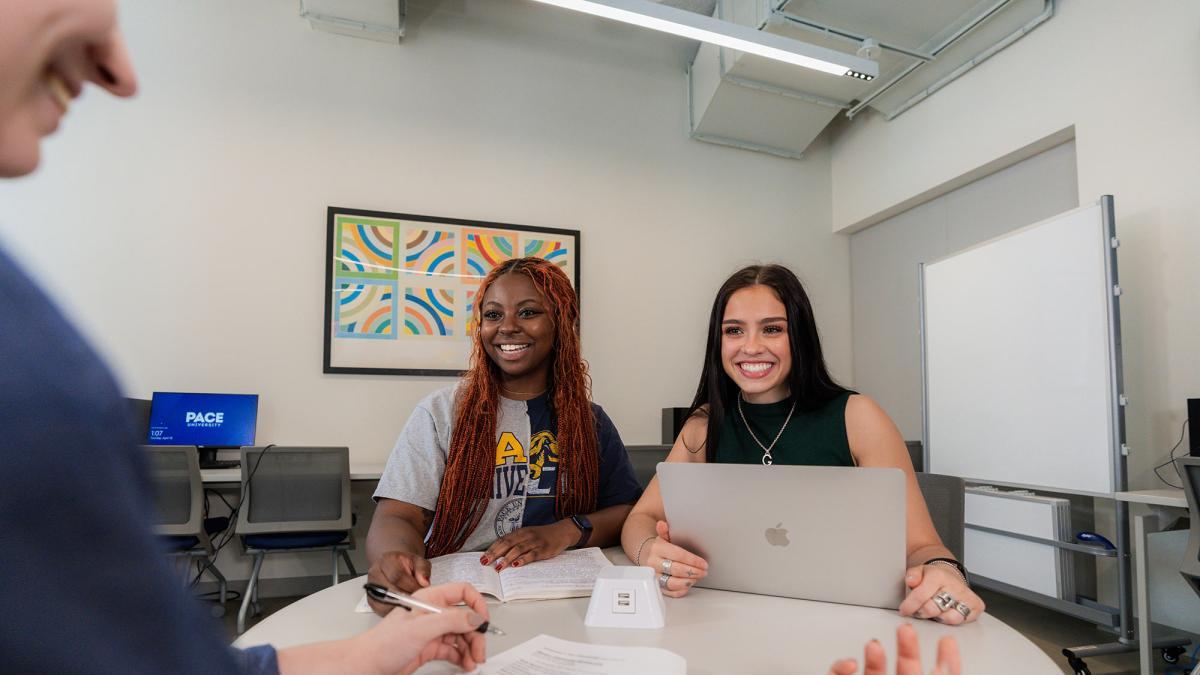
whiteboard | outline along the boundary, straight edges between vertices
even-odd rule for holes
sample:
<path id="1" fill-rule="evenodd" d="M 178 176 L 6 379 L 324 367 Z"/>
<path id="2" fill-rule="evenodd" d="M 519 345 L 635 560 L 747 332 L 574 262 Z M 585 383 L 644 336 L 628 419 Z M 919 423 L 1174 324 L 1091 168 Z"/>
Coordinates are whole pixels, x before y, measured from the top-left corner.
<path id="1" fill-rule="evenodd" d="M 978 480 L 1105 495 L 1114 491 L 1114 456 L 1123 428 L 1114 392 L 1119 383 L 1119 319 L 1112 290 L 1116 272 L 1112 247 L 1111 211 L 1099 203 L 1080 208 L 922 266 L 922 332 L 924 367 L 924 419 L 929 471 Z"/>
<path id="2" fill-rule="evenodd" d="M 968 488 L 965 495 L 964 508 L 964 562 L 973 574 L 1050 596 L 1074 602 L 1075 596 L 1073 565 L 1070 553 L 1055 546 L 973 529 L 972 524 L 1057 541 L 1071 540 L 1073 533 L 1070 520 L 1070 503 L 1067 499 Z"/>

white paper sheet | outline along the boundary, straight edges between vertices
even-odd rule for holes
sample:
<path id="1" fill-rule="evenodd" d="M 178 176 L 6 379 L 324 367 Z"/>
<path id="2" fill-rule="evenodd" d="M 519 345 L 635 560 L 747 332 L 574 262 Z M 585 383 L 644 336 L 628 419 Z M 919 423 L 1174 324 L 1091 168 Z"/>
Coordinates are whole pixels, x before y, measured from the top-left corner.
<path id="1" fill-rule="evenodd" d="M 543 634 L 492 657 L 475 672 L 485 675 L 620 675 L 634 674 L 684 675 L 687 669 L 686 659 L 669 651 L 657 648 L 610 646 L 567 641 Z"/>

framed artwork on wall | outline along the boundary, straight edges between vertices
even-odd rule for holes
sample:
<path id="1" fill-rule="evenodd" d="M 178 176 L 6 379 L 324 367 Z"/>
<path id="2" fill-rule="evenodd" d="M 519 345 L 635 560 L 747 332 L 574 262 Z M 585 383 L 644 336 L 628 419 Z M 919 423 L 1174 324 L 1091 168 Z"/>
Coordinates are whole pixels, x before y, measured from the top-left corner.
<path id="1" fill-rule="evenodd" d="M 478 286 L 489 271 L 510 258 L 536 256 L 555 262 L 564 270 L 579 293 L 579 231 L 366 210 L 330 206 L 327 211 L 323 373 L 454 376 L 466 370 L 471 351 L 471 336 L 476 327 L 475 305 Z"/>

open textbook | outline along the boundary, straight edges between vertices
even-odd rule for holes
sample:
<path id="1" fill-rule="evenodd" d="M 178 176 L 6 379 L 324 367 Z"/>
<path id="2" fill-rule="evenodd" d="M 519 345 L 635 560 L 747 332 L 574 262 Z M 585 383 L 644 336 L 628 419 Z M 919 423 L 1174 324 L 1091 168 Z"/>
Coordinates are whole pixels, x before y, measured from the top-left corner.
<path id="1" fill-rule="evenodd" d="M 482 594 L 492 596 L 501 601 L 551 599 L 589 596 L 600 570 L 612 564 L 597 547 L 566 551 L 552 558 L 531 563 L 515 568 L 509 567 L 498 573 L 490 566 L 480 565 L 480 552 L 467 552 L 444 555 L 431 560 L 431 585 L 453 582 L 466 582 L 471 584 Z"/>
<path id="2" fill-rule="evenodd" d="M 662 648 L 609 646 L 567 641 L 543 634 L 489 658 L 476 672 L 482 675 L 625 675 L 631 674 L 685 675 L 687 671 L 686 659 Z"/>

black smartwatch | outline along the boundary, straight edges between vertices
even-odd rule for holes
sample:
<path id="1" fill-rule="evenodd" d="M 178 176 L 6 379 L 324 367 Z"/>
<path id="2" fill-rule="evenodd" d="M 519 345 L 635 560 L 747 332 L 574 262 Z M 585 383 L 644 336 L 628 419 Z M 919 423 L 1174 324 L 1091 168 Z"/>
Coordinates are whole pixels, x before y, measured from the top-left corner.
<path id="1" fill-rule="evenodd" d="M 593 531 L 593 527 L 588 518 L 583 515 L 573 515 L 570 519 L 573 524 L 580 529 L 581 533 L 579 540 L 572 548 L 581 548 L 586 545 Z"/>

